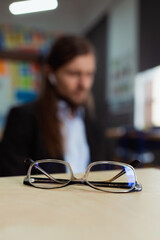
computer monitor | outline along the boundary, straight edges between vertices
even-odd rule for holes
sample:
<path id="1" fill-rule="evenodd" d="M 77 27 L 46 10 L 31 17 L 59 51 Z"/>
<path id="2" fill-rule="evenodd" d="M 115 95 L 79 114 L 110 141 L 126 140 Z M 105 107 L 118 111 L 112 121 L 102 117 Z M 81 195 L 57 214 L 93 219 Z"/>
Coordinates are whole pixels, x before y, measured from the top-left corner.
<path id="1" fill-rule="evenodd" d="M 157 67 L 141 72 L 136 75 L 135 81 L 134 102 L 134 124 L 135 128 L 140 129 L 148 129 L 154 127 L 160 127 L 160 66 L 157 66 Z"/>

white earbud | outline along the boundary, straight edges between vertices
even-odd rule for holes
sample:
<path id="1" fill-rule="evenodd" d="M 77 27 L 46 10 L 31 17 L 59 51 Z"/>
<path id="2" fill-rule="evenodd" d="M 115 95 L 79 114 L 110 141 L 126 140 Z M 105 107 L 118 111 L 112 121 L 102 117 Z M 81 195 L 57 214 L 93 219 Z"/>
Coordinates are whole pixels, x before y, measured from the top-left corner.
<path id="1" fill-rule="evenodd" d="M 57 80 L 54 74 L 53 73 L 49 73 L 48 76 L 49 82 L 53 85 L 55 86 L 57 82 Z"/>

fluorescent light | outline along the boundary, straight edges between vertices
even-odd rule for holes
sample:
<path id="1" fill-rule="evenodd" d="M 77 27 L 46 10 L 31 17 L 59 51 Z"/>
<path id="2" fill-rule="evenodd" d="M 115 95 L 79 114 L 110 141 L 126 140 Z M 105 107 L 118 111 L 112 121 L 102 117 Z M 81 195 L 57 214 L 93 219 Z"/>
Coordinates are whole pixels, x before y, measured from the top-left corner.
<path id="1" fill-rule="evenodd" d="M 30 13 L 43 11 L 52 10 L 57 8 L 58 4 L 57 0 L 26 0 L 28 1 L 23 1 L 15 2 L 9 5 L 9 9 L 12 14 L 16 15 Z"/>

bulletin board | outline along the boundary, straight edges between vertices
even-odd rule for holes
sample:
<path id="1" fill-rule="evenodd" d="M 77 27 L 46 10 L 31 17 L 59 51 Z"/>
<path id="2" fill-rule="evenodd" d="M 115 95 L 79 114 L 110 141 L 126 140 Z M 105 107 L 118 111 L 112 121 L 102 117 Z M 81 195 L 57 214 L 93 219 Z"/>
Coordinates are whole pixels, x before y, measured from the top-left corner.
<path id="1" fill-rule="evenodd" d="M 35 100 L 39 93 L 41 82 L 41 71 L 42 63 L 38 62 L 36 56 L 40 56 L 44 57 L 48 52 L 52 43 L 59 33 L 47 32 L 37 29 L 30 28 L 22 26 L 16 26 L 5 24 L 0 24 L 0 131 L 4 129 L 6 119 L 9 109 L 15 105 L 26 103 Z M 23 57 L 27 55 L 27 60 Z"/>
<path id="2" fill-rule="evenodd" d="M 107 96 L 110 110 L 112 114 L 123 114 L 132 112 L 133 91 L 134 85 L 135 72 L 135 68 L 133 60 L 134 59 L 133 55 L 129 54 L 125 56 L 124 56 L 120 58 L 120 57 L 113 60 L 109 63 L 108 70 L 109 74 L 108 75 L 108 86 Z"/>
<path id="3" fill-rule="evenodd" d="M 26 51 L 30 50 L 34 52 L 40 52 L 45 54 L 48 50 L 50 46 L 53 41 L 60 33 L 52 32 L 45 32 L 39 29 L 31 28 L 22 26 L 18 26 L 6 24 L 0 24 L 0 49 L 8 51 L 9 50 L 21 50 Z"/>
<path id="4" fill-rule="evenodd" d="M 40 66 L 36 63 L 30 62 L 16 61 L 12 61 L 0 59 L 0 129 L 4 127 L 5 122 L 7 114 L 10 109 L 13 105 L 17 105 L 29 102 L 35 100 L 38 95 L 40 88 L 41 83 Z"/>

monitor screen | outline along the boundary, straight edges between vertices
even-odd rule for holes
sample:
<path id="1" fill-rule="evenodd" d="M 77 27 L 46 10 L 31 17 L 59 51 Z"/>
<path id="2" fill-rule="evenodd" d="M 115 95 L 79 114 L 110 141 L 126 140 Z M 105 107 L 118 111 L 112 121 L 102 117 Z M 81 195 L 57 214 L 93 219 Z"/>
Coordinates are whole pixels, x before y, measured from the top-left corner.
<path id="1" fill-rule="evenodd" d="M 134 102 L 134 124 L 135 128 L 140 129 L 148 129 L 154 127 L 160 127 L 160 66 L 156 66 L 158 67 L 153 68 L 137 74 L 135 80 Z"/>

